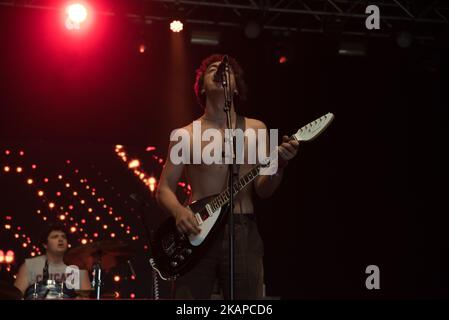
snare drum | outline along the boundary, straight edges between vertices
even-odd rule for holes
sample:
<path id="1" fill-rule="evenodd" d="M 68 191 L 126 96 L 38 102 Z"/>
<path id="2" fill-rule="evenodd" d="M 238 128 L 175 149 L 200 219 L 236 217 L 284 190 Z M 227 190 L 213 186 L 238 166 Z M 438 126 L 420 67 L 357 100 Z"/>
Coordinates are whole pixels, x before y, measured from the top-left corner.
<path id="1" fill-rule="evenodd" d="M 54 280 L 47 280 L 45 283 L 41 281 L 42 282 L 37 282 L 32 285 L 28 287 L 25 293 L 25 299 L 30 300 L 45 300 L 62 299 L 75 298 L 76 296 L 75 290 L 67 288 L 64 284 L 64 282 L 58 282 Z"/>

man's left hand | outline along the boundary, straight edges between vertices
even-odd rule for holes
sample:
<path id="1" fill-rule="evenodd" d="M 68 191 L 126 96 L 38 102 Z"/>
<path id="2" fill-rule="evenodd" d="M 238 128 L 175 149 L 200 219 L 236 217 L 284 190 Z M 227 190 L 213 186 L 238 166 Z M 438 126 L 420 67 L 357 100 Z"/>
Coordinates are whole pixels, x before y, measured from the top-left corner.
<path id="1" fill-rule="evenodd" d="M 278 148 L 279 157 L 281 161 L 279 162 L 284 164 L 285 167 L 286 163 L 294 157 L 295 157 L 298 151 L 299 146 L 299 142 L 295 139 L 291 139 L 287 136 L 283 136 L 283 141 L 281 145 Z"/>

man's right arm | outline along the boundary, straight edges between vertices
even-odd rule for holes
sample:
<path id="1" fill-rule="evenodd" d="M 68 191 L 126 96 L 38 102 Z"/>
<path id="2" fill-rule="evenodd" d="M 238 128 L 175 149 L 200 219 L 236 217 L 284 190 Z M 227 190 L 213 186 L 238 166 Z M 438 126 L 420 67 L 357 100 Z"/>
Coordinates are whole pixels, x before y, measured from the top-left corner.
<path id="1" fill-rule="evenodd" d="M 176 219 L 176 224 L 179 231 L 187 234 L 192 233 L 197 234 L 200 230 L 197 225 L 192 213 L 189 209 L 183 206 L 178 200 L 176 196 L 176 191 L 178 182 L 182 174 L 184 168 L 184 164 L 178 164 L 176 165 L 172 163 L 169 156 L 172 145 L 170 145 L 166 162 L 163 168 L 156 192 L 156 199 L 159 205 Z"/>

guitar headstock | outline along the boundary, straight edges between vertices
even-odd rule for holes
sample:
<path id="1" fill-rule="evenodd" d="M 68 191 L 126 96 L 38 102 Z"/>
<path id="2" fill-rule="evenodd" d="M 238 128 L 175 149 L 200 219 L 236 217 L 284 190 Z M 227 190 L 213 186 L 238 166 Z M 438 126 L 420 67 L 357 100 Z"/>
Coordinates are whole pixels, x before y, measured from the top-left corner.
<path id="1" fill-rule="evenodd" d="M 334 115 L 331 113 L 327 113 L 327 114 L 311 122 L 297 131 L 298 132 L 292 136 L 299 141 L 311 141 L 317 137 L 320 134 L 327 128 L 334 118 Z"/>

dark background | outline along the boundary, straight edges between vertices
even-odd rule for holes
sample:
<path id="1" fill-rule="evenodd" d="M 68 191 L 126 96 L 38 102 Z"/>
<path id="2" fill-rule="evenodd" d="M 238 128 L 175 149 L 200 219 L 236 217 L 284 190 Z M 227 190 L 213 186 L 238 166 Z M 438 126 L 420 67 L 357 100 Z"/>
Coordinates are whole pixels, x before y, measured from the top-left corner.
<path id="1" fill-rule="evenodd" d="M 281 134 L 292 134 L 302 126 L 328 112 L 335 113 L 335 120 L 319 139 L 302 147 L 298 157 L 289 164 L 281 186 L 274 196 L 266 200 L 255 199 L 261 234 L 265 245 L 265 282 L 268 295 L 290 299 L 318 299 L 437 298 L 448 297 L 448 184 L 446 151 L 448 144 L 448 38 L 436 33 L 437 40 L 429 42 L 415 41 L 410 48 L 398 48 L 394 38 L 350 38 L 330 33 L 317 34 L 295 33 L 286 36 L 263 32 L 258 39 L 248 40 L 240 29 L 223 29 L 221 43 L 218 47 L 195 46 L 189 43 L 189 26 L 180 34 L 172 34 L 164 24 L 153 24 L 144 30 L 149 49 L 143 55 L 137 51 L 142 28 L 121 17 L 98 17 L 89 34 L 74 35 L 61 28 L 55 12 L 51 12 L 1 7 L 0 12 L 0 112 L 1 166 L 12 163 L 2 150 L 26 150 L 27 163 L 38 162 L 44 175 L 54 176 L 65 169 L 65 159 L 71 159 L 108 199 L 140 236 L 138 250 L 145 243 L 145 234 L 137 215 L 138 206 L 126 196 L 137 191 L 152 205 L 151 219 L 156 222 L 162 215 L 150 194 L 116 157 L 113 146 L 118 143 L 125 145 L 130 153 L 141 158 L 147 171 L 157 176 L 161 166 L 144 151 L 146 146 L 156 146 L 158 155 L 165 157 L 170 131 L 191 121 L 202 114 L 193 94 L 194 72 L 203 58 L 212 53 L 223 52 L 236 57 L 244 68 L 250 91 L 248 103 L 238 111 L 247 116 L 263 120 L 269 128 L 279 128 Z M 5 174 L 2 168 L 0 216 L 12 215 L 37 240 L 39 233 L 46 224 L 33 213 L 42 204 L 24 183 L 22 178 Z M 134 260 L 140 282 L 128 285 L 141 297 L 149 297 L 149 268 L 142 249 Z M 359 57 L 338 56 L 337 51 L 341 39 L 361 41 L 366 45 L 367 55 Z M 1 250 L 13 249 L 17 256 L 12 273 L 27 255 L 1 227 Z M 365 289 L 365 268 L 372 264 L 380 267 L 381 290 Z M 278 64 L 276 50 L 288 46 L 288 64 Z M 12 281 L 11 274 L 2 270 L 2 280 Z"/>

